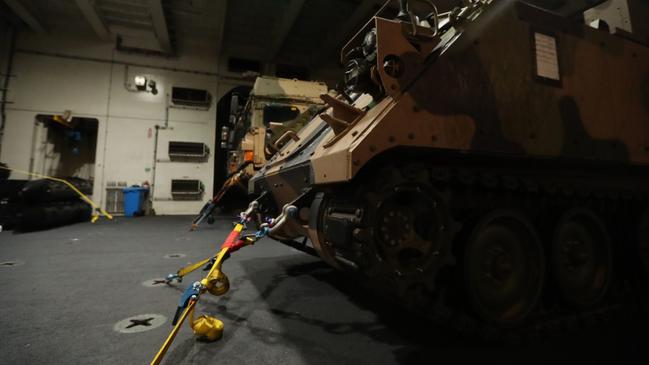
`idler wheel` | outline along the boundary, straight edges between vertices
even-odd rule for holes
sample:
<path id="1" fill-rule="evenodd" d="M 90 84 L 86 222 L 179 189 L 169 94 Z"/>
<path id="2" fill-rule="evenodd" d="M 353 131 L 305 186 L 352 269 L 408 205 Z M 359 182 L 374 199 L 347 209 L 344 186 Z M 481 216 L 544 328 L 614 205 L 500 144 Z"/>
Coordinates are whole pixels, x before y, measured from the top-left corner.
<path id="1" fill-rule="evenodd" d="M 605 295 L 609 287 L 612 269 L 612 257 L 609 237 L 604 224 L 595 214 L 588 210 L 579 208 L 568 211 L 561 219 L 556 229 L 551 251 L 552 274 L 564 299 L 570 304 L 579 308 L 587 308 L 597 304 Z"/>
<path id="2" fill-rule="evenodd" d="M 477 225 L 467 243 L 464 260 L 464 270 L 465 284 L 469 300 L 477 314 L 485 321 L 501 326 L 512 326 L 524 321 L 536 307 L 544 284 L 544 258 L 543 249 L 538 235 L 533 227 L 525 218 L 514 212 L 498 211 L 485 216 Z"/>

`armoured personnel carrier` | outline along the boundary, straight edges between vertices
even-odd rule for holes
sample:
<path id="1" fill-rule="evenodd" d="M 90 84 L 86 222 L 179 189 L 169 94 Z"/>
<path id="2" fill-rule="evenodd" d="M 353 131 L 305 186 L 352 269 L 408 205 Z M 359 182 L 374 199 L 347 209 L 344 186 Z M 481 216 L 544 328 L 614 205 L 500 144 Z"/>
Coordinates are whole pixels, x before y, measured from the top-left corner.
<path id="1" fill-rule="evenodd" d="M 401 1 L 397 18 L 375 15 L 341 51 L 341 61 L 345 66 L 345 90 L 337 97 L 322 95 L 329 108 L 311 121 L 251 180 L 250 189 L 262 194 L 262 206 L 275 213 L 290 204 L 298 209 L 293 221 L 272 234 L 274 238 L 307 250 L 311 248 L 329 265 L 356 273 L 374 288 L 412 309 L 465 330 L 474 330 L 484 334 L 517 334 L 567 321 L 590 321 L 616 307 L 625 281 L 646 288 L 639 279 L 649 273 L 649 47 L 583 24 L 578 15 L 603 1 L 493 1 L 472 1 L 447 13 L 439 13 L 431 1 L 419 1 L 429 9 L 416 11 L 413 2 Z M 294 244 L 306 236 L 312 246 Z"/>

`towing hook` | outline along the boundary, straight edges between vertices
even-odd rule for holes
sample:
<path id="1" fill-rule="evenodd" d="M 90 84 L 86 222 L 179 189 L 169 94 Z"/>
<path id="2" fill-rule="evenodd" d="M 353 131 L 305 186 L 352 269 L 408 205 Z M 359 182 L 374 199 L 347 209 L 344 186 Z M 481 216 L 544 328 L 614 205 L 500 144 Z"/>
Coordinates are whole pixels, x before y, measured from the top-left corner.
<path id="1" fill-rule="evenodd" d="M 178 283 L 182 282 L 182 277 L 176 273 L 172 274 L 170 274 L 166 276 L 165 281 L 166 284 L 169 284 L 173 282 L 174 280 L 178 282 Z"/>

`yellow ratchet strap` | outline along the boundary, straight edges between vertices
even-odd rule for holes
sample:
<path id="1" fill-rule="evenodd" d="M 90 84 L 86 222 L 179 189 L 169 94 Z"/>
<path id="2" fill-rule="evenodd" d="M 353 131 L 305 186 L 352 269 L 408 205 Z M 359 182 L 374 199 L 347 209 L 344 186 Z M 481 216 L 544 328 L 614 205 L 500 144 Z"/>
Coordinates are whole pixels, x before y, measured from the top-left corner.
<path id="1" fill-rule="evenodd" d="M 182 278 L 183 277 L 207 264 L 212 258 L 213 257 L 210 257 L 203 260 L 193 264 L 191 264 L 178 270 L 177 275 Z"/>
<path id="2" fill-rule="evenodd" d="M 172 330 L 168 337 L 151 363 L 151 365 L 159 365 L 163 359 L 164 356 L 171 345 L 184 321 L 187 317 L 190 312 L 194 310 L 197 300 L 191 300 L 189 304 L 181 316 L 179 320 Z"/>
<path id="3" fill-rule="evenodd" d="M 207 264 L 214 257 L 209 257 L 205 259 L 193 264 L 191 264 L 178 270 L 177 274 L 179 277 L 183 277 L 190 273 Z M 243 225 L 239 224 L 237 224 L 233 230 L 233 232 L 235 232 L 240 233 L 244 227 Z M 217 256 L 217 260 L 218 262 L 218 258 Z M 209 278 L 209 273 L 208 276 Z"/>
<path id="4" fill-rule="evenodd" d="M 200 281 L 203 288 L 202 292 L 207 291 L 214 281 L 218 281 L 221 273 L 220 270 L 222 263 L 230 248 L 228 245 L 234 243 L 239 237 L 240 232 L 244 229 L 244 224 L 238 223 L 230 234 L 216 257 L 215 261 L 207 275 Z M 151 365 L 159 365 L 176 336 L 182 324 L 190 313 L 193 318 L 193 312 L 198 298 L 190 302 L 171 332 L 151 363 Z M 209 338 L 219 338 L 222 331 L 222 322 L 207 316 L 202 316 L 197 323 L 192 323 L 191 326 L 195 331 L 195 333 L 207 336 Z M 187 270 L 195 266 L 197 267 L 202 266 L 198 263 L 180 270 L 179 275 L 182 270 Z M 203 264 L 212 259 L 210 258 L 200 262 Z M 199 330 L 193 328 L 199 326 Z"/>
<path id="5" fill-rule="evenodd" d="M 216 341 L 222 337 L 224 327 L 223 322 L 216 318 L 205 315 L 201 316 L 194 320 L 194 310 L 192 310 L 189 315 L 189 323 L 195 335 L 202 337 L 210 341 Z"/>
<path id="6" fill-rule="evenodd" d="M 203 280 L 206 280 L 212 277 L 213 273 L 218 270 L 219 271 L 222 264 L 223 259 L 229 250 L 229 247 L 224 247 L 226 248 L 222 248 L 218 255 L 214 264 L 207 275 L 206 276 Z M 218 272 L 217 271 L 216 276 L 218 276 Z"/>
<path id="7" fill-rule="evenodd" d="M 52 177 L 29 172 L 0 166 L 0 169 L 11 171 L 53 181 L 59 182 L 65 184 L 81 197 L 80 198 L 97 210 L 104 216 L 111 221 L 113 219 L 112 215 L 111 215 L 103 209 L 97 205 L 84 194 L 80 191 L 72 184 L 66 180 Z M 98 220 L 98 216 L 94 214 L 90 222 L 94 223 Z"/>

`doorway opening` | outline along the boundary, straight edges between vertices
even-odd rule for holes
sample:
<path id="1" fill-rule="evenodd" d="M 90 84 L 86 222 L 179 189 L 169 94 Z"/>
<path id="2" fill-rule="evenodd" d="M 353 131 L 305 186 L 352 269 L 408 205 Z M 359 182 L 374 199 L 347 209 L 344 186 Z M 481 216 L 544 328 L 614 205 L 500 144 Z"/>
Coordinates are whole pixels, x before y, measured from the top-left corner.
<path id="1" fill-rule="evenodd" d="M 221 130 L 225 127 L 231 130 L 234 126 L 230 116 L 233 114 L 232 105 L 233 96 L 237 99 L 237 105 L 244 106 L 252 88 L 249 86 L 239 86 L 233 88 L 218 101 L 217 107 L 215 153 L 214 166 L 214 185 L 213 196 L 217 194 L 225 181 L 228 177 L 228 155 L 229 151 L 227 145 L 223 143 Z M 223 198 L 220 203 L 222 210 L 227 211 L 238 208 L 242 201 L 246 201 L 247 197 L 246 193 L 241 191 L 229 191 Z"/>
<path id="2" fill-rule="evenodd" d="M 86 191 L 91 195 L 94 182 L 98 128 L 99 120 L 91 118 L 72 117 L 68 115 L 48 115 L 40 114 L 36 116 L 35 127 L 32 143 L 32 152 L 30 162 L 30 171 L 35 173 L 74 181 L 75 185 L 79 184 Z"/>
<path id="3" fill-rule="evenodd" d="M 221 135 L 221 131 L 224 126 L 232 128 L 230 117 L 232 113 L 231 108 L 232 100 L 233 96 L 237 96 L 239 101 L 239 105 L 244 105 L 249 95 L 252 88 L 248 86 L 239 86 L 232 89 L 220 99 L 217 105 L 216 137 L 215 146 L 214 190 L 213 195 L 217 193 L 227 178 L 228 172 L 227 168 L 228 158 L 228 151 L 227 147 L 222 145 Z"/>

